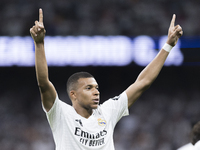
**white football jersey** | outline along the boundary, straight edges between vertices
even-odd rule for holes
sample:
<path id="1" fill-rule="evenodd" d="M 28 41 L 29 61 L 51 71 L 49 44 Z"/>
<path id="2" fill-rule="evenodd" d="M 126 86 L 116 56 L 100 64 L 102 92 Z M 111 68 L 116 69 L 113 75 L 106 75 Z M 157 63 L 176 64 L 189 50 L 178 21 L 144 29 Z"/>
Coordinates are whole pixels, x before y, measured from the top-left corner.
<path id="1" fill-rule="evenodd" d="M 178 150 L 195 150 L 194 145 L 191 144 L 193 143 L 189 143 L 177 149 Z"/>
<path id="2" fill-rule="evenodd" d="M 195 150 L 200 150 L 200 141 L 199 141 L 197 143 L 196 141 L 194 148 L 195 146 Z"/>
<path id="3" fill-rule="evenodd" d="M 127 96 L 124 91 L 121 95 L 110 99 L 106 101 L 102 104 L 98 106 L 98 108 L 93 110 L 93 114 L 87 119 L 78 114 L 72 106 L 67 104 L 63 102 L 57 97 L 51 109 L 47 113 L 44 108 L 43 108 L 46 113 L 48 121 L 50 125 L 53 135 L 56 147 L 56 150 L 114 150 L 113 136 L 114 128 L 116 124 L 121 118 L 121 117 L 125 116 L 129 114 L 128 109 L 128 101 Z"/>

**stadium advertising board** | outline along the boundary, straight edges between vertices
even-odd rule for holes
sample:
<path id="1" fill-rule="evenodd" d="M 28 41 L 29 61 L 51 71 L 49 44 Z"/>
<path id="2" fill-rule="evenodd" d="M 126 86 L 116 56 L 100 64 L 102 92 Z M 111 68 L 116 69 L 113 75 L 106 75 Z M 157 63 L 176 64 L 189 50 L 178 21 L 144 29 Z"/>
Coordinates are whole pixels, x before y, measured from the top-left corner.
<path id="1" fill-rule="evenodd" d="M 164 44 L 168 36 L 152 37 L 144 35 L 135 37 L 119 36 L 53 36 L 55 37 L 47 36 L 45 38 L 45 48 L 48 66 L 126 66 L 132 64 L 140 66 L 145 66 L 153 59 Z M 0 39 L 0 66 L 34 66 L 34 44 L 32 38 L 29 36 L 25 37 L 21 37 L 17 36 L 13 37 L 1 36 Z M 185 55 L 183 49 L 186 48 L 198 48 L 200 44 L 199 43 L 200 38 L 184 38 L 184 37 L 179 40 L 177 44 L 170 53 L 165 63 L 165 66 L 180 66 L 184 64 L 184 59 L 187 59 L 187 55 Z"/>

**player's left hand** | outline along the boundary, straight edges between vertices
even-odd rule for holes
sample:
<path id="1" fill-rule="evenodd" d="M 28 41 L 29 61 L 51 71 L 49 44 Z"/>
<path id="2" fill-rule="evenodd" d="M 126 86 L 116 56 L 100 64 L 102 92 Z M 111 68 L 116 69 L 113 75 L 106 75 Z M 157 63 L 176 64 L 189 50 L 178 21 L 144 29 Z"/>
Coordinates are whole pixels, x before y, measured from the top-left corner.
<path id="1" fill-rule="evenodd" d="M 171 21 L 168 32 L 168 38 L 167 43 L 172 46 L 175 46 L 179 38 L 183 35 L 183 31 L 181 26 L 180 25 L 176 25 L 175 27 L 175 23 L 176 15 L 174 14 Z"/>

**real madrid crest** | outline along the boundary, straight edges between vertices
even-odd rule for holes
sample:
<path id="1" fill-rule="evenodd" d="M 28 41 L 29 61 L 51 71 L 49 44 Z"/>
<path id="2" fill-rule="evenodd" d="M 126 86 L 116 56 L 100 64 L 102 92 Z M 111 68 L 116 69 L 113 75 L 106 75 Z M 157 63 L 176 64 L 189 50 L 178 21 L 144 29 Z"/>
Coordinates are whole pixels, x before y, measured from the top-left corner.
<path id="1" fill-rule="evenodd" d="M 105 126 L 106 125 L 106 121 L 104 119 L 98 118 L 100 119 L 97 119 L 99 125 L 101 126 Z"/>

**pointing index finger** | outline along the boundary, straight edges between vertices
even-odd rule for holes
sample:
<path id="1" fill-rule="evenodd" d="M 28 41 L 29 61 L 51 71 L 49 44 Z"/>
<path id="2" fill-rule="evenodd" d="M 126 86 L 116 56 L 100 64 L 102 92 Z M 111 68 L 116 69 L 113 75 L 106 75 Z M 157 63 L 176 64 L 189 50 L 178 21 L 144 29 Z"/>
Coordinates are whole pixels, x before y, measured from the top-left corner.
<path id="1" fill-rule="evenodd" d="M 174 13 L 171 21 L 170 26 L 170 27 L 174 27 L 175 23 L 175 21 L 176 15 Z"/>
<path id="2" fill-rule="evenodd" d="M 39 22 L 42 23 L 43 23 L 43 12 L 41 8 L 39 10 Z"/>

